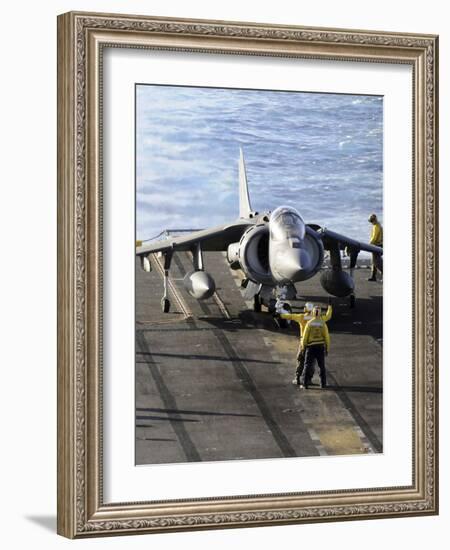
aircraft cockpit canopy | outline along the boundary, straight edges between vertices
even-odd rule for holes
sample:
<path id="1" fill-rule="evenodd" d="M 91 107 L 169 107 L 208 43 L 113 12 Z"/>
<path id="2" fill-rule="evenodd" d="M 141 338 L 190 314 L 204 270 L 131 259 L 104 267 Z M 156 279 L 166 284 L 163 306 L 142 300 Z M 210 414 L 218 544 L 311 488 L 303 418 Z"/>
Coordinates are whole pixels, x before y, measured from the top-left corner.
<path id="1" fill-rule="evenodd" d="M 271 238 L 276 241 L 280 241 L 286 239 L 290 241 L 293 248 L 298 248 L 305 235 L 305 224 L 299 213 L 294 208 L 282 206 L 272 211 L 270 218 L 270 226 Z"/>

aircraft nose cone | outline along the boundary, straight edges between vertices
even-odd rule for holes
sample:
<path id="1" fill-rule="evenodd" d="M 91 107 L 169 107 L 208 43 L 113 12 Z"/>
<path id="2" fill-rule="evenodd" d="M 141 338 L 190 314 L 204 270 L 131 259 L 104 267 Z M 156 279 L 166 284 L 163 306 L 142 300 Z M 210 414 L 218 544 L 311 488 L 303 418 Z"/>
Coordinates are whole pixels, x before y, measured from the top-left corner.
<path id="1" fill-rule="evenodd" d="M 301 249 L 299 250 L 293 250 L 288 254 L 283 255 L 279 262 L 278 271 L 283 278 L 289 281 L 295 282 L 303 271 L 307 271 L 310 267 L 310 260 L 309 255 L 306 250 Z"/>

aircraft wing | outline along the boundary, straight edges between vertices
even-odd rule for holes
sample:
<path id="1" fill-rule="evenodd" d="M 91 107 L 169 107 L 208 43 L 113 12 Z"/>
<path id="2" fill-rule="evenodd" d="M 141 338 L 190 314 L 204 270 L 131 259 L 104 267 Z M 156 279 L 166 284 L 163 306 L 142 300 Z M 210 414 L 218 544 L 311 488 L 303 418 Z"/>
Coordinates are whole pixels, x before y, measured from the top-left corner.
<path id="1" fill-rule="evenodd" d="M 364 251 L 377 253 L 381 255 L 383 254 L 383 248 L 378 246 L 373 245 L 366 243 L 364 243 L 329 230 L 324 228 L 320 228 L 317 232 L 321 236 L 324 243 L 325 249 L 327 249 L 327 241 L 334 242 L 344 246 L 347 246 L 358 249 L 358 251 Z"/>
<path id="2" fill-rule="evenodd" d="M 230 243 L 239 241 L 246 228 L 253 224 L 252 221 L 241 219 L 234 222 L 208 229 L 196 231 L 187 235 L 176 236 L 146 243 L 136 248 L 136 256 L 143 256 L 151 253 L 164 252 L 169 250 L 180 251 L 190 251 L 194 244 L 201 243 L 202 251 L 226 251 Z"/>

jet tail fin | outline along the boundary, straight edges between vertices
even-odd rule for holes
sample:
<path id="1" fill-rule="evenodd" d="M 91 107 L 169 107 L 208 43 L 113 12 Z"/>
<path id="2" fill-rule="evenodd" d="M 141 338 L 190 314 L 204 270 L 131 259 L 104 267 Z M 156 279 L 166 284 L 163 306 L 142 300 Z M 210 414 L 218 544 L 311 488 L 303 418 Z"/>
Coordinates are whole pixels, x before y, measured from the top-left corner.
<path id="1" fill-rule="evenodd" d="M 249 218 L 252 210 L 249 197 L 246 170 L 244 156 L 242 148 L 240 148 L 239 171 L 239 214 L 240 218 Z"/>

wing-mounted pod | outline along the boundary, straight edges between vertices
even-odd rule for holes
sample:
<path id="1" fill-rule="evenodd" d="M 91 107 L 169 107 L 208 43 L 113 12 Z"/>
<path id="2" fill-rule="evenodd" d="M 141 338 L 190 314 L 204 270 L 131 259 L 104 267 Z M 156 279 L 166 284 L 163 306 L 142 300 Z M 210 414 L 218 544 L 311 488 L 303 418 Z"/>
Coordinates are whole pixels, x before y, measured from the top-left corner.
<path id="1" fill-rule="evenodd" d="M 183 280 L 183 284 L 190 295 L 199 300 L 205 300 L 212 296 L 215 291 L 215 282 L 212 276 L 204 270 L 203 256 L 200 242 L 196 242 L 191 250 L 193 261 L 194 270 L 187 273 Z"/>
<path id="2" fill-rule="evenodd" d="M 199 300 L 203 300 L 212 296 L 215 291 L 215 282 L 211 275 L 205 271 L 191 271 L 184 276 L 183 283 L 186 289 L 190 295 Z"/>
<path id="3" fill-rule="evenodd" d="M 345 271 L 331 269 L 329 270 L 325 270 L 320 277 L 320 281 L 323 288 L 330 294 L 337 297 L 345 297 L 351 295 L 354 291 L 354 282 L 351 276 Z"/>
<path id="4" fill-rule="evenodd" d="M 325 248 L 330 251 L 330 257 L 331 269 L 326 270 L 321 274 L 320 281 L 322 286 L 327 293 L 337 297 L 345 297 L 351 295 L 353 295 L 355 286 L 354 281 L 348 272 L 342 270 L 342 265 L 340 251 L 340 242 L 326 235 L 326 230 L 322 230 Z"/>
<path id="5" fill-rule="evenodd" d="M 374 254 L 380 264 L 382 260 L 383 248 L 369 243 L 364 243 L 321 227 L 317 232 L 321 237 L 323 241 L 325 249 L 330 251 L 331 270 L 323 273 L 321 279 L 322 285 L 327 292 L 339 297 L 350 296 L 350 304 L 353 308 L 355 303 L 354 292 L 354 282 L 351 275 L 356 265 L 358 255 L 360 251 L 365 251 Z M 350 274 L 342 270 L 340 250 L 345 248 L 350 258 Z"/>
<path id="6" fill-rule="evenodd" d="M 141 259 L 141 265 L 142 269 L 146 272 L 151 272 L 152 270 L 151 262 L 150 259 L 150 255 L 145 256 L 144 254 L 140 259 Z"/>

